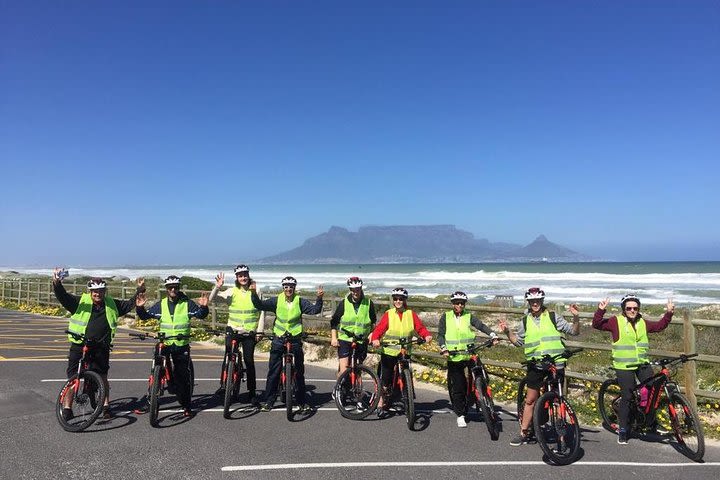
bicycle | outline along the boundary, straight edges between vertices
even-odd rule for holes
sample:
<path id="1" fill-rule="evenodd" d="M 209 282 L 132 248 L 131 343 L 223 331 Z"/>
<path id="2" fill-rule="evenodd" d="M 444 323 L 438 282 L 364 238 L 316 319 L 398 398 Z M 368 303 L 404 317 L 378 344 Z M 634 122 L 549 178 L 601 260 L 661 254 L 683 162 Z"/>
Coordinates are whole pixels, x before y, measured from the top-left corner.
<path id="1" fill-rule="evenodd" d="M 413 376 L 411 366 L 411 357 L 408 353 L 407 347 L 413 344 L 421 345 L 426 342 L 423 338 L 411 339 L 402 338 L 395 342 L 381 342 L 381 346 L 400 346 L 400 351 L 393 369 L 392 392 L 387 392 L 383 391 L 383 405 L 387 408 L 391 396 L 396 389 L 400 392 L 408 428 L 414 430 L 416 419 L 416 415 L 414 402 L 415 398 Z"/>
<path id="2" fill-rule="evenodd" d="M 159 407 L 159 398 L 163 395 L 166 390 L 170 391 L 173 381 L 173 374 L 174 367 L 171 356 L 165 356 L 165 341 L 174 339 L 181 340 L 191 338 L 187 335 L 182 335 L 166 336 L 164 332 L 158 332 L 156 336 L 148 333 L 129 333 L 129 337 L 134 337 L 142 341 L 149 338 L 158 340 L 154 346 L 153 359 L 151 373 L 148 380 L 149 404 L 149 421 L 151 426 L 157 427 L 158 423 Z M 194 378 L 194 373 L 191 368 L 191 379 Z"/>
<path id="3" fill-rule="evenodd" d="M 286 417 L 291 422 L 293 418 L 293 403 L 296 390 L 296 372 L 292 350 L 293 341 L 298 341 L 307 338 L 307 334 L 303 333 L 299 335 L 293 336 L 289 332 L 285 332 L 282 336 L 272 335 L 267 335 L 266 338 L 272 341 L 273 339 L 278 338 L 282 340 L 285 351 L 282 358 L 282 367 L 279 382 L 279 391 L 281 396 L 284 400 L 286 408 Z"/>
<path id="4" fill-rule="evenodd" d="M 78 364 L 77 373 L 67 380 L 61 389 L 56 402 L 56 416 L 63 429 L 69 432 L 79 432 L 84 430 L 94 423 L 102 412 L 107 393 L 101 375 L 94 371 L 88 369 L 93 349 L 98 346 L 98 342 L 90 340 L 83 334 L 78 334 L 65 330 L 65 333 L 82 342 L 82 356 Z M 62 413 L 64 408 L 70 408 L 72 412 L 69 416 Z M 65 400 L 70 394 L 69 406 L 65 407 Z"/>
<path id="5" fill-rule="evenodd" d="M 366 337 L 356 335 L 345 329 L 340 330 L 351 339 L 351 352 L 347 368 L 338 378 L 334 387 L 334 394 L 336 406 L 343 417 L 354 420 L 360 420 L 367 417 L 376 409 L 379 402 L 379 380 L 376 373 L 357 359 L 356 353 L 358 345 L 367 341 Z"/>
<path id="6" fill-rule="evenodd" d="M 216 334 L 223 334 L 229 337 L 231 346 L 230 351 L 225 353 L 224 363 L 225 367 L 222 372 L 221 377 L 221 382 L 225 389 L 223 407 L 223 415 L 225 419 L 231 418 L 230 412 L 230 408 L 234 400 L 238 398 L 240 387 L 245 378 L 245 369 L 239 349 L 242 342 L 249 338 L 254 338 L 262 335 L 253 331 L 240 333 L 233 331 L 220 331 L 216 330 L 210 332 Z"/>
<path id="7" fill-rule="evenodd" d="M 522 365 L 538 368 L 547 373 L 541 389 L 542 393 L 535 404 L 533 412 L 533 427 L 537 442 L 549 460 L 558 465 L 568 465 L 577 460 L 580 454 L 580 446 L 581 440 L 579 423 L 576 415 L 564 394 L 562 377 L 558 375 L 557 361 L 561 359 L 567 359 L 584 349 L 579 348 L 565 351 L 554 356 L 546 355 L 539 359 L 522 361 Z M 518 416 L 521 421 L 524 405 L 524 398 L 523 405 L 518 404 Z M 520 390 L 524 387 L 525 381 L 520 383 Z M 519 390 L 518 397 L 524 392 Z"/>
<path id="8" fill-rule="evenodd" d="M 677 366 L 690 360 L 699 354 L 684 354 L 677 357 L 651 361 L 649 364 L 662 367 L 660 371 L 648 379 L 635 385 L 629 407 L 629 427 L 635 432 L 651 430 L 656 424 L 656 412 L 666 406 L 669 418 L 669 426 L 677 442 L 679 451 L 691 460 L 698 462 L 702 460 L 705 448 L 703 428 L 696 411 L 684 395 L 680 393 L 678 385 L 671 378 Z M 621 393 L 617 378 L 605 380 L 599 389 L 597 401 L 604 427 L 612 433 L 618 433 L 618 416 Z M 643 399 L 642 389 L 647 389 L 647 400 Z"/>
<path id="9" fill-rule="evenodd" d="M 491 338 L 479 345 L 469 344 L 466 349 L 454 350 L 449 350 L 448 354 L 468 354 L 471 356 L 467 376 L 467 387 L 468 405 L 474 403 L 478 413 L 482 412 L 483 418 L 490 435 L 491 440 L 495 441 L 499 439 L 500 424 L 500 419 L 495 409 L 488 373 L 479 357 L 477 352 L 481 349 L 491 347 L 494 343 L 495 339 Z"/>

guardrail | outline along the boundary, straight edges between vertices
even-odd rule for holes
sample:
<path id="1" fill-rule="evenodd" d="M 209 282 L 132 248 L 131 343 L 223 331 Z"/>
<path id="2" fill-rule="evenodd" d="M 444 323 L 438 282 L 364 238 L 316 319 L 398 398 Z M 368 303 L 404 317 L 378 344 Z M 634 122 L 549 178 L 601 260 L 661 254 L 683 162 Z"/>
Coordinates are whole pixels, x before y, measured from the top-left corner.
<path id="1" fill-rule="evenodd" d="M 0 279 L 0 299 L 22 303 L 59 306 L 50 281 L 10 279 Z M 714 320 L 692 318 L 689 309 L 677 309 L 671 324 L 683 326 L 683 351 L 650 350 L 650 356 L 670 357 L 685 354 L 697 353 L 696 330 L 697 326 L 720 328 L 720 321 Z M 683 365 L 684 377 L 683 390 L 694 405 L 697 405 L 697 396 L 720 400 L 720 392 L 698 389 L 696 362 L 688 362 Z M 329 330 L 329 318 L 335 310 L 338 302 L 343 301 L 344 297 L 326 296 L 322 313 L 315 316 L 304 315 L 304 324 L 311 329 L 322 330 Z M 522 316 L 526 311 L 522 308 L 480 305 L 467 305 L 466 310 L 474 312 L 490 314 L 504 314 Z M 226 318 L 228 306 L 212 303 L 209 318 L 200 322 L 214 329 L 220 320 Z M 128 285 L 108 286 L 108 292 L 113 298 L 128 299 L 134 295 L 136 286 L 128 281 Z M 569 346 L 582 347 L 589 350 L 612 351 L 611 343 L 602 344 L 571 341 L 565 342 Z M 416 309 L 427 309 L 439 312 L 447 311 L 450 306 L 429 302 L 412 302 L 411 306 Z M 566 371 L 567 377 L 596 382 L 602 382 L 606 377 L 582 374 L 578 372 Z M 483 360 L 487 365 L 515 369 L 525 368 L 516 362 L 506 362 L 491 360 Z M 66 291 L 78 295 L 84 292 L 86 288 L 85 284 L 64 283 Z M 720 364 L 720 355 L 700 354 L 695 360 L 713 364 Z M 439 353 L 415 351 L 415 355 L 431 358 L 444 359 Z M 372 298 L 376 306 L 390 308 L 390 300 Z M 189 297 L 199 296 L 202 291 L 182 289 Z M 266 329 L 271 325 L 274 318 L 273 313 L 266 313 Z M 591 320 L 594 314 L 584 312 L 579 314 L 581 319 Z M 162 297 L 163 289 L 159 288 L 156 292 L 158 299 Z M 565 310 L 556 312 L 565 316 L 571 315 Z M 314 337 L 315 340 L 328 341 L 325 337 Z M 429 325 L 429 330 L 436 334 L 437 329 Z"/>

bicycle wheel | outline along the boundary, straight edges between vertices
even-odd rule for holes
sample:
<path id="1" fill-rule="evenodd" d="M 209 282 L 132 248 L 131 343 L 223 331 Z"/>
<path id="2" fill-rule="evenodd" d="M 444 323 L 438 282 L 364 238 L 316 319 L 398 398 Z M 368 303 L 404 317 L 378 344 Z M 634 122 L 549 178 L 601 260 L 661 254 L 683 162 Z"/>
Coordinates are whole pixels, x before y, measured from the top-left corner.
<path id="1" fill-rule="evenodd" d="M 603 427 L 613 433 L 617 433 L 619 426 L 619 417 L 618 419 L 619 404 L 621 397 L 621 391 L 617 379 L 608 379 L 603 382 L 598 392 L 597 407 L 601 416 Z"/>
<path id="2" fill-rule="evenodd" d="M 79 432 L 89 427 L 98 417 L 102 411 L 106 396 L 105 386 L 100 375 L 91 371 L 85 371 L 70 378 L 61 389 L 56 404 L 56 416 L 63 429 L 69 432 Z M 63 414 L 63 403 L 68 395 L 72 396 L 71 415 Z"/>
<path id="3" fill-rule="evenodd" d="M 499 418 L 494 408 L 494 404 L 489 386 L 486 386 L 482 378 L 476 376 L 475 381 L 475 387 L 476 403 L 481 409 L 485 423 L 490 435 L 492 441 L 498 440 L 499 436 Z"/>
<path id="4" fill-rule="evenodd" d="M 552 463 L 559 465 L 567 465 L 576 461 L 580 453 L 580 433 L 579 424 L 576 416 L 570 405 L 565 399 L 561 399 L 555 390 L 543 394 L 536 403 L 533 416 L 533 422 L 537 440 L 545 454 Z M 542 411 L 546 411 L 547 421 L 543 421 Z"/>
<path id="5" fill-rule="evenodd" d="M 687 399 L 681 394 L 677 392 L 673 392 L 668 403 L 668 408 L 670 416 L 670 421 L 675 438 L 678 443 L 677 447 L 680 452 L 691 460 L 698 462 L 702 460 L 705 451 L 704 436 L 702 425 L 697 414 Z"/>
<path id="6" fill-rule="evenodd" d="M 225 419 L 230 419 L 230 407 L 232 403 L 235 391 L 235 363 L 230 359 L 227 365 L 227 372 L 225 388 L 223 415 Z"/>
<path id="7" fill-rule="evenodd" d="M 379 400 L 379 381 L 375 373 L 369 368 L 363 365 L 358 365 L 353 369 L 346 369 L 337 380 L 334 389 L 336 406 L 343 417 L 354 420 L 361 420 L 371 414 L 377 407 Z"/>
<path id="8" fill-rule="evenodd" d="M 402 390 L 403 401 L 408 428 L 414 430 L 416 419 L 414 400 L 414 389 L 411 370 L 407 368 L 402 371 L 403 379 L 403 392 Z"/>
<path id="9" fill-rule="evenodd" d="M 159 405 L 159 399 L 163 378 L 162 372 L 163 368 L 161 365 L 155 365 L 152 374 L 152 383 L 150 391 L 149 408 L 149 421 L 151 426 L 155 427 L 158 425 Z"/>
<path id="10" fill-rule="evenodd" d="M 287 362 L 284 368 L 285 386 L 284 395 L 285 393 L 286 412 L 286 416 L 289 421 L 292 421 L 293 417 L 293 411 L 292 413 L 293 403 L 294 388 L 293 367 L 290 362 Z"/>

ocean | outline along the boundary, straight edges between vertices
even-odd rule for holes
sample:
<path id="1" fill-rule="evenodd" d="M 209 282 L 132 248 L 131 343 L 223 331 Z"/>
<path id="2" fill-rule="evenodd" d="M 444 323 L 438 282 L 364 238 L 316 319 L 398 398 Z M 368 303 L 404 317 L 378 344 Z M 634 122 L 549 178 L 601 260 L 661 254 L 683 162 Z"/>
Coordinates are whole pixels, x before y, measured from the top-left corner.
<path id="1" fill-rule="evenodd" d="M 280 279 L 288 274 L 297 278 L 300 289 L 311 289 L 321 284 L 328 290 L 344 288 L 346 279 L 353 274 L 359 276 L 364 280 L 366 293 L 375 294 L 387 294 L 393 287 L 404 286 L 413 295 L 433 297 L 459 290 L 465 291 L 475 303 L 489 301 L 497 295 L 513 295 L 517 301 L 528 287 L 538 286 L 544 289 L 549 302 L 566 302 L 595 303 L 608 296 L 614 304 L 627 292 L 635 292 L 646 304 L 663 304 L 670 298 L 679 305 L 720 303 L 720 262 L 591 262 L 587 263 L 515 263 L 318 265 L 250 265 L 252 277 L 264 291 L 279 290 Z M 221 271 L 225 273 L 227 285 L 233 281 L 233 265 L 98 267 L 77 267 L 67 265 L 71 275 L 124 276 L 134 279 L 139 276 L 187 275 L 213 281 L 216 274 Z M 23 273 L 50 274 L 52 269 L 7 267 L 0 267 L 0 271 L 14 270 Z"/>

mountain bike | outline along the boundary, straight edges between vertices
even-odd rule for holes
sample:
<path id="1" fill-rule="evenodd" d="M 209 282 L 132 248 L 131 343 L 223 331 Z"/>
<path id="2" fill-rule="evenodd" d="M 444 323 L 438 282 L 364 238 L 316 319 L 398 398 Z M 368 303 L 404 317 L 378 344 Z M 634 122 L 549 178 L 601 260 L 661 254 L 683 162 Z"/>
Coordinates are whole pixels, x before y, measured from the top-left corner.
<path id="1" fill-rule="evenodd" d="M 411 339 L 402 338 L 397 341 L 389 342 L 381 342 L 381 346 L 400 346 L 400 351 L 393 369 L 393 377 L 391 391 L 387 392 L 383 391 L 383 405 L 387 406 L 392 395 L 396 390 L 400 393 L 407 422 L 407 425 L 410 430 L 414 430 L 416 419 L 416 415 L 414 402 L 415 398 L 412 368 L 411 367 L 411 356 L 408 352 L 408 347 L 413 344 L 421 345 L 426 342 L 423 338 Z"/>
<path id="2" fill-rule="evenodd" d="M 481 344 L 477 345 L 471 344 L 465 349 L 447 351 L 450 354 L 468 354 L 471 356 L 467 376 L 467 387 L 468 405 L 475 404 L 478 413 L 482 413 L 484 421 L 489 432 L 491 440 L 498 440 L 500 428 L 500 420 L 499 416 L 495 410 L 489 378 L 488 374 L 484 366 L 477 353 L 481 349 L 491 347 L 494 343 L 495 339 L 491 338 Z"/>
<path id="3" fill-rule="evenodd" d="M 633 390 L 629 408 L 629 427 L 636 432 L 651 430 L 657 425 L 656 412 L 667 408 L 668 416 L 665 424 L 673 433 L 679 451 L 691 460 L 698 462 L 702 460 L 705 449 L 703 427 L 698 415 L 686 397 L 681 393 L 677 384 L 671 378 L 678 365 L 691 360 L 699 354 L 690 354 L 672 358 L 667 358 L 650 362 L 650 365 L 661 366 L 660 371 L 648 379 L 637 384 Z M 621 392 L 617 378 L 605 380 L 599 390 L 597 403 L 605 428 L 615 434 L 618 430 L 618 417 Z"/>
<path id="4" fill-rule="evenodd" d="M 224 362 L 225 367 L 222 372 L 221 377 L 221 383 L 225 388 L 223 408 L 223 415 L 227 420 L 231 417 L 230 412 L 230 408 L 234 400 L 238 398 L 240 387 L 245 378 L 245 370 L 239 348 L 243 341 L 249 338 L 254 338 L 258 336 L 255 331 L 239 333 L 234 331 L 226 330 L 228 331 L 213 331 L 210 333 L 221 334 L 225 334 L 230 340 L 231 347 L 229 352 L 226 352 Z"/>
<path id="5" fill-rule="evenodd" d="M 580 427 L 575 413 L 564 394 L 562 376 L 558 374 L 557 362 L 562 359 L 568 359 L 583 349 L 571 349 L 554 356 L 546 355 L 539 359 L 523 361 L 521 364 L 542 370 L 547 373 L 541 389 L 542 393 L 535 404 L 533 412 L 533 426 L 538 444 L 550 461 L 558 465 L 567 465 L 576 461 L 580 453 Z"/>
<path id="6" fill-rule="evenodd" d="M 307 334 L 303 333 L 299 335 L 293 336 L 289 332 L 285 332 L 282 336 L 272 335 L 265 336 L 271 341 L 276 338 L 280 338 L 283 343 L 285 351 L 282 358 L 282 367 L 279 382 L 279 391 L 282 398 L 284 399 L 286 408 L 286 417 L 291 422 L 293 418 L 293 406 L 294 396 L 296 392 L 296 371 L 294 361 L 294 355 L 292 352 L 292 343 L 307 338 Z"/>
<path id="7" fill-rule="evenodd" d="M 182 335 L 166 336 L 164 332 L 159 332 L 155 335 L 144 333 L 129 333 L 129 336 L 142 340 L 149 338 L 158 340 L 154 346 L 153 359 L 151 373 L 148 380 L 149 404 L 149 421 L 151 426 L 155 427 L 158 425 L 159 403 L 159 397 L 163 395 L 166 390 L 173 394 L 173 378 L 174 364 L 170 355 L 165 355 L 165 341 L 174 339 L 181 340 L 191 338 L 187 335 Z M 191 384 L 193 383 L 194 373 L 191 369 Z"/>
<path id="8" fill-rule="evenodd" d="M 61 389 L 56 402 L 56 416 L 63 429 L 69 432 L 80 432 L 92 425 L 102 412 L 107 394 L 103 380 L 100 374 L 88 369 L 93 354 L 93 350 L 98 347 L 99 343 L 88 339 L 82 334 L 77 334 L 66 330 L 65 333 L 82 342 L 82 356 L 78 364 L 77 373 L 68 379 Z M 70 408 L 72 413 L 68 415 L 63 413 L 63 408 Z"/>
<path id="9" fill-rule="evenodd" d="M 351 352 L 347 368 L 338 378 L 334 387 L 335 403 L 342 416 L 354 420 L 360 420 L 368 416 L 376 409 L 379 401 L 379 381 L 376 373 L 371 369 L 360 362 L 356 355 L 358 345 L 368 341 L 365 336 L 357 336 L 345 329 L 340 330 L 351 339 Z"/>

